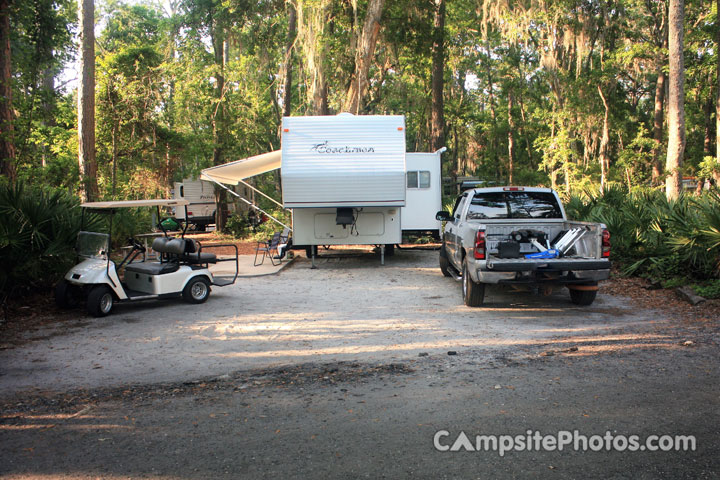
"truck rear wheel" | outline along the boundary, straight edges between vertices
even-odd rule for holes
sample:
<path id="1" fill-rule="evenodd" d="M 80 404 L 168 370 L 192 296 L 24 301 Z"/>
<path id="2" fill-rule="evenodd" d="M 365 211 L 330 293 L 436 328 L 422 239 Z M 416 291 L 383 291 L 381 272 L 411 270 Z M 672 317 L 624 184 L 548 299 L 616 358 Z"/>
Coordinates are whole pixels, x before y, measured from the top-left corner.
<path id="1" fill-rule="evenodd" d="M 591 305 L 594 301 L 597 295 L 598 289 L 590 290 L 585 290 L 575 289 L 569 286 L 570 295 L 572 303 L 584 306 Z M 588 285 L 588 286 L 592 286 L 597 287 L 597 283 Z"/>
<path id="2" fill-rule="evenodd" d="M 443 243 L 440 249 L 439 254 L 439 263 L 440 269 L 442 273 L 445 277 L 451 277 L 452 275 L 450 269 L 449 261 L 447 257 L 447 253 L 445 249 L 445 244 Z"/>
<path id="3" fill-rule="evenodd" d="M 485 284 L 481 283 L 477 283 L 473 281 L 469 274 L 467 266 L 467 259 L 464 259 L 462 277 L 463 298 L 465 305 L 472 307 L 477 307 L 482 305 L 484 298 L 485 288 Z"/>

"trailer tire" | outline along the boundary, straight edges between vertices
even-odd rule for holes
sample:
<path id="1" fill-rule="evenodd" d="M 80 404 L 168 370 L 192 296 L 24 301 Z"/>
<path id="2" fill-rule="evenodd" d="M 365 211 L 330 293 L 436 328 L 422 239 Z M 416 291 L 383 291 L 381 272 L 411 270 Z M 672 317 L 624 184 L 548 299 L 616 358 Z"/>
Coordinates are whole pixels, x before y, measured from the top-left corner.
<path id="1" fill-rule="evenodd" d="M 210 295 L 210 285 L 208 281 L 205 277 L 195 277 L 189 281 L 183 290 L 183 299 L 189 303 L 196 304 L 204 303 Z"/>
<path id="2" fill-rule="evenodd" d="M 317 246 L 313 245 L 314 246 L 306 246 L 305 249 L 306 256 L 309 260 L 313 255 L 317 257 Z"/>
<path id="3" fill-rule="evenodd" d="M 95 317 L 103 317 L 108 315 L 112 310 L 114 302 L 114 297 L 112 292 L 108 286 L 104 285 L 97 285 L 91 289 L 88 295 L 86 307 L 89 314 Z"/>
<path id="4" fill-rule="evenodd" d="M 473 281 L 469 274 L 467 266 L 467 259 L 463 261 L 462 283 L 463 299 L 466 306 L 475 307 L 480 307 L 483 303 L 485 291 L 485 284 L 481 283 L 477 283 Z"/>
<path id="5" fill-rule="evenodd" d="M 78 305 L 81 293 L 79 288 L 62 279 L 56 285 L 54 289 L 54 296 L 56 305 L 62 309 L 67 309 L 72 308 Z"/>
<path id="6" fill-rule="evenodd" d="M 393 244 L 385 244 L 385 251 L 384 255 L 387 257 L 389 257 L 394 256 L 395 250 L 395 245 Z"/>
<path id="7" fill-rule="evenodd" d="M 583 306 L 587 306 L 592 304 L 597 296 L 598 290 L 580 290 L 569 288 L 571 301 L 572 303 Z M 592 285 L 596 286 L 597 284 Z"/>
<path id="8" fill-rule="evenodd" d="M 439 263 L 440 269 L 444 277 L 451 277 L 452 275 L 450 270 L 450 266 L 449 261 L 447 257 L 447 253 L 445 249 L 445 244 L 443 243 L 440 249 L 439 254 Z"/>

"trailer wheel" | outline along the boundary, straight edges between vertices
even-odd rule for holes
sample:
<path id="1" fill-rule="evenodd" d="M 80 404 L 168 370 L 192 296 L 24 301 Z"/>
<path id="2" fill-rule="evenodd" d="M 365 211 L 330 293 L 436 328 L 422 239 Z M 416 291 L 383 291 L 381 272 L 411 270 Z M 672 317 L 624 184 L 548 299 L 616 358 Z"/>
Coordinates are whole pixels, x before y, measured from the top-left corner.
<path id="1" fill-rule="evenodd" d="M 306 246 L 305 249 L 306 256 L 309 260 L 313 255 L 317 256 L 317 246 L 313 245 L 314 246 Z"/>
<path id="2" fill-rule="evenodd" d="M 462 280 L 463 298 L 465 305 L 472 307 L 477 307 L 482 305 L 484 298 L 485 288 L 485 284 L 481 283 L 477 283 L 472 280 L 468 272 L 467 263 L 466 259 L 463 264 Z"/>
<path id="3" fill-rule="evenodd" d="M 393 244 L 385 244 L 385 251 L 384 255 L 387 257 L 394 256 L 395 250 L 395 245 Z"/>
<path id="4" fill-rule="evenodd" d="M 445 249 L 445 244 L 443 243 L 440 249 L 439 254 L 439 263 L 440 269 L 442 273 L 445 277 L 451 277 L 452 275 L 450 271 L 450 266 L 449 261 L 447 257 L 447 253 Z"/>
<path id="5" fill-rule="evenodd" d="M 78 305 L 81 293 L 79 288 L 62 279 L 56 285 L 54 291 L 55 302 L 58 307 L 62 309 L 67 309 L 72 308 Z"/>
<path id="6" fill-rule="evenodd" d="M 108 315 L 113 308 L 114 300 L 113 294 L 109 287 L 105 285 L 98 285 L 93 287 L 88 296 L 86 305 L 88 313 L 95 317 L 103 317 Z"/>
<path id="7" fill-rule="evenodd" d="M 571 302 L 578 305 L 587 306 L 592 304 L 597 296 L 598 290 L 584 290 L 574 289 L 569 287 Z M 597 286 L 597 283 L 593 284 L 589 284 L 589 286 Z"/>
<path id="8" fill-rule="evenodd" d="M 210 295 L 210 285 L 206 278 L 202 277 L 195 277 L 189 281 L 183 290 L 183 296 L 184 300 L 190 303 L 197 304 L 204 303 Z"/>

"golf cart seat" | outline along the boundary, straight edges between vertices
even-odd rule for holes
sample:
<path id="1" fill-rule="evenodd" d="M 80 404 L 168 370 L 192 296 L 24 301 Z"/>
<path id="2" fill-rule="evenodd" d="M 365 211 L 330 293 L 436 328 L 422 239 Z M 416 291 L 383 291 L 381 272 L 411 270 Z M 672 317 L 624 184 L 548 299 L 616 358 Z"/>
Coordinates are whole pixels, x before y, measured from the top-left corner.
<path id="1" fill-rule="evenodd" d="M 217 259 L 216 254 L 199 252 L 198 243 L 191 239 L 158 237 L 154 240 L 152 247 L 154 251 L 161 253 L 165 257 L 171 260 L 175 260 L 189 264 L 201 264 L 216 263 Z"/>
<path id="2" fill-rule="evenodd" d="M 125 270 L 127 275 L 128 272 L 139 273 L 149 275 L 159 275 L 176 272 L 179 268 L 179 264 L 176 262 L 165 262 L 161 263 L 153 262 L 140 262 L 136 263 L 132 263 L 128 264 Z"/>

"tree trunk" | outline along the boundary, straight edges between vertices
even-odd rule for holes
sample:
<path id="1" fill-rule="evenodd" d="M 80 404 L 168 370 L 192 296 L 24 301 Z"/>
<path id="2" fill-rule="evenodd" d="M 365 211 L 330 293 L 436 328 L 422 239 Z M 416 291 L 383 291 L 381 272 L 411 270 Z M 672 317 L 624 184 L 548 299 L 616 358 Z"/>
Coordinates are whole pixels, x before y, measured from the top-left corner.
<path id="1" fill-rule="evenodd" d="M 508 132 L 508 184 L 513 186 L 514 180 L 514 138 L 513 133 L 515 129 L 515 125 L 512 113 L 512 110 L 514 105 L 514 101 L 512 92 L 508 92 L 508 123 L 509 127 Z"/>
<path id="2" fill-rule="evenodd" d="M 664 103 L 665 99 L 666 74 L 660 69 L 656 84 L 655 93 L 653 123 L 653 137 L 655 144 L 653 149 L 652 172 L 652 185 L 660 185 L 662 182 L 662 177 L 663 167 L 661 158 L 663 135 Z"/>
<path id="3" fill-rule="evenodd" d="M 14 133 L 14 119 L 12 101 L 12 69 L 10 35 L 10 0 L 0 0 L 0 174 L 9 178 L 11 182 L 15 183 L 16 175 Z"/>
<path id="4" fill-rule="evenodd" d="M 225 87 L 225 68 L 228 55 L 228 46 L 225 34 L 224 28 L 218 24 L 217 19 L 213 19 L 212 43 L 213 43 L 215 66 L 217 70 L 215 91 L 214 93 L 216 105 L 212 121 L 214 146 L 213 149 L 213 165 L 220 165 L 224 163 L 225 132 L 225 112 L 223 99 Z M 217 231 L 223 231 L 226 223 L 226 190 L 216 185 L 215 189 L 216 205 L 216 227 Z"/>
<path id="5" fill-rule="evenodd" d="M 291 58 L 296 36 L 296 23 L 297 16 L 295 7 L 292 0 L 287 2 L 288 14 L 288 33 L 285 51 L 285 72 L 283 98 L 283 117 L 290 116 L 291 112 L 292 90 L 293 62 Z"/>
<path id="6" fill-rule="evenodd" d="M 97 166 L 95 154 L 95 92 L 94 5 L 93 0 L 83 0 L 79 12 L 79 20 L 81 40 L 80 68 L 82 76 L 78 93 L 78 123 L 80 187 L 80 192 L 83 200 L 92 201 L 97 200 L 99 193 L 97 178 Z"/>
<path id="7" fill-rule="evenodd" d="M 608 155 L 609 139 L 609 107 L 605 97 L 599 85 L 598 86 L 598 91 L 603 103 L 605 111 L 604 115 L 602 135 L 599 152 L 599 156 L 601 169 L 601 189 L 604 190 L 606 181 L 606 170 L 609 163 Z"/>
<path id="8" fill-rule="evenodd" d="M 434 0 L 434 6 L 435 10 L 433 36 L 432 67 L 432 98 L 431 121 L 431 151 L 435 151 L 443 147 L 445 142 L 444 135 L 445 128 L 443 91 L 444 87 L 444 35 L 445 13 L 445 0 Z"/>
<path id="9" fill-rule="evenodd" d="M 519 97 L 519 102 L 522 124 L 522 128 L 523 136 L 525 140 L 526 148 L 527 153 L 529 162 L 532 168 L 536 168 L 533 157 L 532 150 L 532 145 L 529 138 L 527 131 L 527 121 L 522 96 Z"/>
<path id="10" fill-rule="evenodd" d="M 668 199 L 674 199 L 679 196 L 682 186 L 681 171 L 685 146 L 684 80 L 684 71 L 683 40 L 684 0 L 670 0 L 669 9 L 669 24 L 668 45 L 669 67 L 668 112 L 668 147 L 666 163 L 666 169 L 668 173 L 666 180 L 666 195 Z"/>
<path id="11" fill-rule="evenodd" d="M 363 106 L 363 101 L 367 87 L 369 71 L 374 54 L 375 48 L 381 25 L 380 21 L 385 0 L 369 0 L 366 18 L 356 52 L 355 59 L 355 69 L 349 85 L 343 110 L 355 114 L 359 114 Z"/>
<path id="12" fill-rule="evenodd" d="M 716 138 L 715 168 L 713 172 L 713 177 L 716 185 L 720 185 L 720 55 L 716 55 L 717 60 L 716 73 L 716 104 L 715 108 Z M 716 17 L 716 53 L 720 48 L 720 18 Z M 716 5 L 717 9 L 720 9 L 720 0 L 717 0 Z"/>

